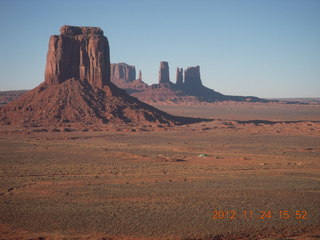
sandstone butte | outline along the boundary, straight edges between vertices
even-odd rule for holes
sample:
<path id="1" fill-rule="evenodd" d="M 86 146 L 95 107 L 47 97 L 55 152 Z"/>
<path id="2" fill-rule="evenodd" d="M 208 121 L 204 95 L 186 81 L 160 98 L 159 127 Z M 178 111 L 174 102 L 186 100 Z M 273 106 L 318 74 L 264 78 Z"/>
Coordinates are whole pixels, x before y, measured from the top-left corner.
<path id="1" fill-rule="evenodd" d="M 135 80 L 136 80 L 136 71 L 135 66 L 132 66 L 125 63 L 119 63 L 115 64 L 111 64 L 111 81 L 115 80 L 115 81 L 119 80 L 127 82 L 131 82 Z"/>
<path id="2" fill-rule="evenodd" d="M 169 71 L 169 67 L 168 62 L 162 61 L 160 62 L 159 79 L 159 84 L 164 83 L 168 83 L 170 82 Z"/>
<path id="3" fill-rule="evenodd" d="M 111 66 L 111 74 L 110 78 L 113 83 L 117 86 L 123 89 L 142 89 L 148 86 L 147 85 L 147 84 L 142 81 L 142 74 L 140 69 L 139 74 L 138 80 L 136 77 L 136 71 L 135 66 L 129 65 L 125 63 L 112 63 Z"/>
<path id="4" fill-rule="evenodd" d="M 48 127 L 52 126 L 56 127 L 71 126 L 75 124 L 81 128 L 100 125 L 105 126 L 109 124 L 116 125 L 120 123 L 130 126 L 152 124 L 156 126 L 160 124 L 172 125 L 179 124 L 191 123 L 202 120 L 173 116 L 161 111 L 130 96 L 124 91 L 115 86 L 110 80 L 110 55 L 108 39 L 103 35 L 103 31 L 97 27 L 88 27 L 62 26 L 60 30 L 60 35 L 54 35 L 50 37 L 45 73 L 45 81 L 38 86 L 12 102 L 0 108 L 0 125 L 5 125 L 29 127 Z"/>

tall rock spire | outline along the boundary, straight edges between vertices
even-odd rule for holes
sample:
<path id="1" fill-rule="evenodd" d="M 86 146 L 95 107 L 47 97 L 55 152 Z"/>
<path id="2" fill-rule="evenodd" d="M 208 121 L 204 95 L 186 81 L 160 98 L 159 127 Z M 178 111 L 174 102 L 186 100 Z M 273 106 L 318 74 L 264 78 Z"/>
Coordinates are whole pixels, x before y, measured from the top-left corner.
<path id="1" fill-rule="evenodd" d="M 142 81 L 142 73 L 140 69 L 139 72 L 138 80 Z"/>
<path id="2" fill-rule="evenodd" d="M 160 62 L 159 79 L 159 83 L 168 83 L 170 82 L 169 73 L 169 67 L 168 62 L 162 61 Z"/>
<path id="3" fill-rule="evenodd" d="M 176 84 L 178 85 L 182 85 L 183 83 L 183 68 L 177 68 L 176 75 Z"/>

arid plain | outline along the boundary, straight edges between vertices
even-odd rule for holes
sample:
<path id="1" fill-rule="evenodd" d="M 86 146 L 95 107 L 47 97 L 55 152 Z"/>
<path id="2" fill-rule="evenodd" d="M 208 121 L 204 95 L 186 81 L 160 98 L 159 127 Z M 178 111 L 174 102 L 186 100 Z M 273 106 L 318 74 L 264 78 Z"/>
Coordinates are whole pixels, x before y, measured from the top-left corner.
<path id="1" fill-rule="evenodd" d="M 308 105 L 268 103 L 240 103 L 224 102 L 198 106 L 156 105 L 160 109 L 176 115 L 210 118 L 214 121 L 179 126 L 134 128 L 126 126 L 118 126 L 108 131 L 86 131 L 67 129 L 11 129 L 1 130 L 0 143 L 0 239 L 320 239 L 320 105 Z"/>

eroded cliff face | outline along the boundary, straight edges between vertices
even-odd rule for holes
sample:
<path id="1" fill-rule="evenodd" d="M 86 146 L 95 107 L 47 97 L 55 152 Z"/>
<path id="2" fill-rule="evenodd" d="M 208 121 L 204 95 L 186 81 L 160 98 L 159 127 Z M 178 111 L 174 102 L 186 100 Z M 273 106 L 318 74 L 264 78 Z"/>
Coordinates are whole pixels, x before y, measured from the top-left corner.
<path id="1" fill-rule="evenodd" d="M 72 78 L 84 81 L 86 80 L 92 86 L 101 88 L 110 82 L 110 59 L 109 44 L 107 38 L 103 36 L 103 32 L 100 28 L 94 27 L 84 27 L 62 26 L 60 30 L 60 35 L 54 35 L 50 37 L 45 74 L 45 82 L 48 84 L 58 84 Z"/>
<path id="2" fill-rule="evenodd" d="M 202 82 L 200 76 L 200 67 L 198 66 L 194 67 L 189 67 L 185 70 L 184 75 L 184 85 L 189 88 L 200 87 L 202 86 Z"/>
<path id="3" fill-rule="evenodd" d="M 135 80 L 136 80 L 136 71 L 135 66 L 129 65 L 125 63 L 115 63 L 111 64 L 111 81 L 117 82 L 118 81 L 131 82 Z"/>

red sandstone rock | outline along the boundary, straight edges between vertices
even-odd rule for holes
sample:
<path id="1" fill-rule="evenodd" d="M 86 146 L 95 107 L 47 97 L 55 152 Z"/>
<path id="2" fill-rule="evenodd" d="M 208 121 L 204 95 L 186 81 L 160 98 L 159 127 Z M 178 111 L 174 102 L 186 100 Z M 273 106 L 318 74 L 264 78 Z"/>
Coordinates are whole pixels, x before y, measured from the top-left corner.
<path id="1" fill-rule="evenodd" d="M 189 67 L 185 70 L 184 75 L 184 82 L 185 86 L 190 87 L 197 87 L 202 86 L 202 84 L 200 76 L 200 67 L 198 66 L 194 67 Z"/>
<path id="2" fill-rule="evenodd" d="M 177 68 L 176 75 L 176 84 L 178 85 L 182 85 L 183 83 L 183 69 L 181 68 Z"/>
<path id="3" fill-rule="evenodd" d="M 143 89 L 149 85 L 145 84 L 142 80 L 141 70 L 139 73 L 139 77 L 140 78 L 136 79 L 136 73 L 135 66 L 129 65 L 125 63 L 113 63 L 115 64 L 111 64 L 111 81 L 117 86 L 125 90 L 129 93 L 134 92 L 137 90 L 139 90 Z"/>
<path id="4" fill-rule="evenodd" d="M 132 66 L 125 63 L 113 63 L 115 64 L 111 64 L 111 81 L 115 83 L 120 81 L 127 82 L 131 82 L 135 80 L 136 80 L 136 71 L 135 66 Z"/>
<path id="5" fill-rule="evenodd" d="M 170 83 L 169 72 L 169 67 L 168 62 L 167 62 L 164 61 L 160 62 L 159 79 L 159 83 Z"/>
<path id="6" fill-rule="evenodd" d="M 102 88 L 104 86 L 110 81 L 110 67 L 109 46 L 107 38 L 103 36 L 103 32 L 100 28 L 94 27 L 83 27 L 63 26 L 60 30 L 60 35 L 54 35 L 50 37 L 45 76 L 45 82 L 49 84 L 58 84 L 73 78 L 78 79 L 82 81 L 86 80 L 93 86 Z"/>
<path id="7" fill-rule="evenodd" d="M 142 73 L 140 69 L 139 74 L 138 80 L 142 81 Z"/>

